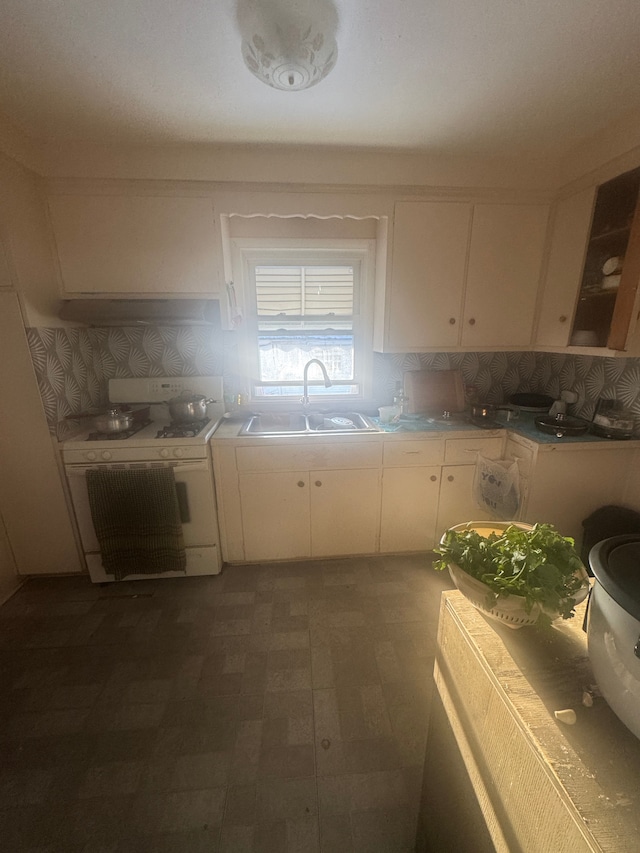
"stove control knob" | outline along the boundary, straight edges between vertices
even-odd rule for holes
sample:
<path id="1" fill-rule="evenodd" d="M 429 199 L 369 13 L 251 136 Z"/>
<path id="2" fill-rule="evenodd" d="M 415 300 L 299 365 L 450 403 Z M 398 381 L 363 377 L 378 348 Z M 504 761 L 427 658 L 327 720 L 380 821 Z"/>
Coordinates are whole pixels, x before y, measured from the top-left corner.
<path id="1" fill-rule="evenodd" d="M 108 451 L 105 450 L 100 454 L 102 459 L 106 461 L 111 460 L 112 458 L 112 453 Z"/>
<path id="2" fill-rule="evenodd" d="M 159 455 L 163 458 L 167 458 L 169 455 L 169 451 L 165 448 L 164 448 L 159 451 Z"/>
<path id="3" fill-rule="evenodd" d="M 97 455 L 95 451 L 91 451 L 85 454 L 88 461 L 93 461 L 97 459 Z"/>
<path id="4" fill-rule="evenodd" d="M 174 451 L 174 456 L 179 458 L 183 456 L 185 451 L 181 448 L 176 448 Z"/>

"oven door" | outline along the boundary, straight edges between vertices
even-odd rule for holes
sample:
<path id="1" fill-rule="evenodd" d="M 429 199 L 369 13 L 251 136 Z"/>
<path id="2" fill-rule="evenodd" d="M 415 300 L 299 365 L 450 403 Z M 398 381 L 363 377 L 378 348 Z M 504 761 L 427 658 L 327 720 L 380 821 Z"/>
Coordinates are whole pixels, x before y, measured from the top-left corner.
<path id="1" fill-rule="evenodd" d="M 105 469 L 117 470 L 166 467 L 173 468 L 181 517 L 185 547 L 217 546 L 218 539 L 216 509 L 212 476 L 207 460 L 173 462 L 140 462 L 91 465 L 67 465 L 66 470 L 73 506 L 83 547 L 85 554 L 100 552 L 92 520 L 85 475 L 88 470 Z"/>

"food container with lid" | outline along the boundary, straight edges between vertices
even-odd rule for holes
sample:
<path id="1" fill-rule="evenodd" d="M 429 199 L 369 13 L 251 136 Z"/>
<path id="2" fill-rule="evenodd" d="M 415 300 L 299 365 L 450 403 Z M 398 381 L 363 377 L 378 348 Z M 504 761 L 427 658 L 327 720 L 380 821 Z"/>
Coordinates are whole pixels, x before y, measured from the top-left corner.
<path id="1" fill-rule="evenodd" d="M 591 426 L 591 432 L 602 437 L 624 439 L 633 437 L 635 422 L 632 412 L 624 408 L 621 403 L 615 400 L 601 398 L 596 407 Z"/>

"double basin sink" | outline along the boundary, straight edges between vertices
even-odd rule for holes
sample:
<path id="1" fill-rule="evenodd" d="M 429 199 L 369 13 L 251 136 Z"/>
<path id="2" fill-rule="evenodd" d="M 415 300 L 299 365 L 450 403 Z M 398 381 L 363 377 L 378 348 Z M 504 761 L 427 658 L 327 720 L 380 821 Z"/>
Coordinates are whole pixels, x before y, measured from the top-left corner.
<path id="1" fill-rule="evenodd" d="M 279 436 L 329 434 L 373 433 L 381 430 L 364 415 L 357 413 L 307 413 L 295 412 L 293 413 L 275 413 L 253 415 L 241 428 L 239 435 L 266 435 Z"/>

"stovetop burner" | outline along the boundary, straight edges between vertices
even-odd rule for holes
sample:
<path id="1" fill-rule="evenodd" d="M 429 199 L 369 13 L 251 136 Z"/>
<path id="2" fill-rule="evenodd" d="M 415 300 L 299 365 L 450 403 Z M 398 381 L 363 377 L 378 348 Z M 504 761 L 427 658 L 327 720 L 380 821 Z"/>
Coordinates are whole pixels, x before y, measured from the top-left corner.
<path id="1" fill-rule="evenodd" d="M 102 441 L 125 440 L 131 438 L 151 423 L 151 420 L 135 421 L 130 428 L 122 431 L 109 433 L 93 432 L 88 435 L 86 439 L 88 441 Z"/>
<path id="2" fill-rule="evenodd" d="M 165 426 L 158 431 L 156 435 L 156 439 L 171 438 L 188 438 L 197 436 L 209 423 L 210 419 L 206 418 L 198 421 L 186 423 L 181 423 L 173 422 Z"/>

